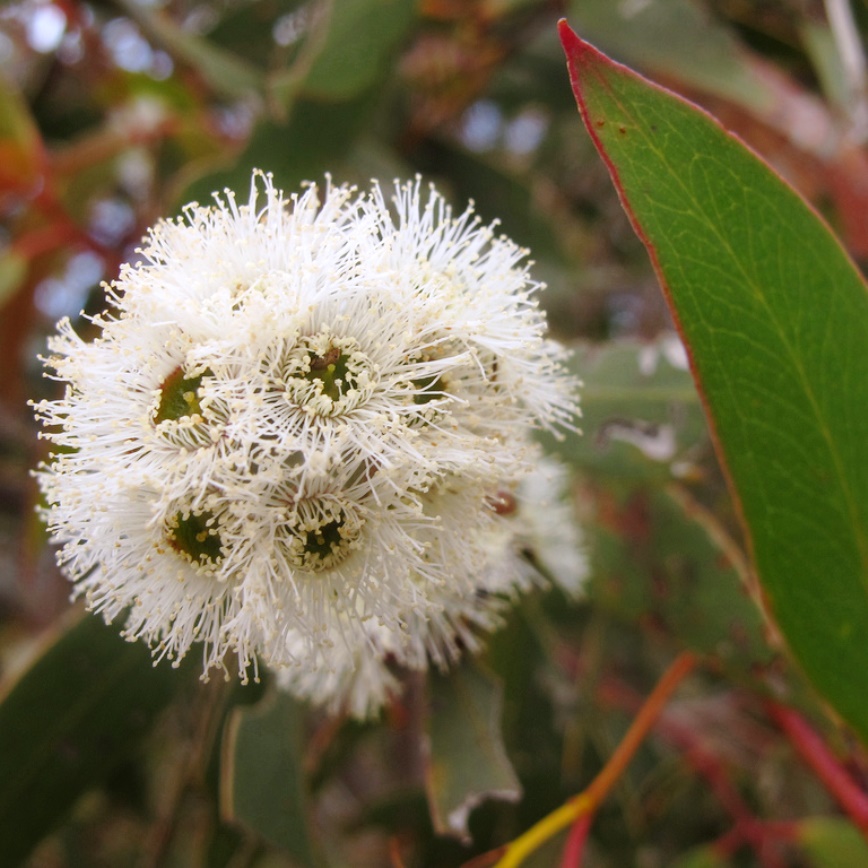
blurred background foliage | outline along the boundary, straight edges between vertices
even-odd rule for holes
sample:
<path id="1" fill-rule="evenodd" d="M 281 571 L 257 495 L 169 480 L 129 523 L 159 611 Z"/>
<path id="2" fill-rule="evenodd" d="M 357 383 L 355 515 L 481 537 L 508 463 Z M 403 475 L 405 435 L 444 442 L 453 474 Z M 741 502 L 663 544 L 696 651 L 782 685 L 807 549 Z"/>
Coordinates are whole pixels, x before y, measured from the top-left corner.
<path id="1" fill-rule="evenodd" d="M 857 780 L 868 781 L 868 760 L 847 734 L 835 726 L 782 655 L 749 581 L 737 522 L 707 435 L 702 410 L 649 263 L 579 122 L 555 31 L 559 16 L 608 53 L 694 99 L 751 144 L 828 218 L 858 262 L 868 263 L 868 97 L 850 51 L 819 0 L 26 0 L 0 5 L 0 676 L 0 866 L 120 866 L 457 865 L 514 837 L 584 786 L 605 760 L 667 662 L 685 647 L 700 653 L 703 666 L 688 681 L 594 823 L 583 864 L 591 866 L 865 866 L 868 848 L 768 714 L 770 699 L 799 707 Z M 480 215 L 532 250 L 554 334 L 576 347 L 574 367 L 584 381 L 584 436 L 546 445 L 570 467 L 570 500 L 584 533 L 591 577 L 578 604 L 554 590 L 527 598 L 479 661 L 409 688 L 377 725 L 330 720 L 260 687 L 197 682 L 192 667 L 151 669 L 147 652 L 73 609 L 34 511 L 37 493 L 27 471 L 46 455 L 25 402 L 57 388 L 41 377 L 38 357 L 57 318 L 103 308 L 103 290 L 155 220 L 227 186 L 246 196 L 252 166 L 268 170 L 287 191 L 329 173 L 339 182 L 424 175 L 460 206 L 472 198 Z M 558 865 L 560 841 L 527 864 Z M 868 30 L 868 3 L 852 6 L 863 40 Z"/>

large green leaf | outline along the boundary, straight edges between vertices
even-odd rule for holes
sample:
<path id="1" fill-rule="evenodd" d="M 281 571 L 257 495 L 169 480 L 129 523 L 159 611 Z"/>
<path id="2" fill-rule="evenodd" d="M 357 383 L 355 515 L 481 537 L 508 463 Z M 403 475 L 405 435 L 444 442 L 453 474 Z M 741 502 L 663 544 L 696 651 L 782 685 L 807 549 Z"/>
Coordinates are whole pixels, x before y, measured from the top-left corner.
<path id="1" fill-rule="evenodd" d="M 868 295 L 864 281 L 825 224 L 773 171 L 704 112 L 610 60 L 562 24 L 561 34 L 581 116 L 610 171 L 635 228 L 648 249 L 691 358 L 692 368 L 741 512 L 756 570 L 770 609 L 794 655 L 815 686 L 864 739 L 868 740 L 868 377 Z"/>
<path id="2" fill-rule="evenodd" d="M 16 866 L 84 791 L 105 779 L 137 747 L 158 714 L 181 688 L 190 684 L 188 671 L 179 672 L 167 664 L 153 667 L 146 646 L 124 642 L 116 627 L 107 626 L 97 617 L 85 616 L 60 633 L 14 682 L 7 684 L 0 697 L 0 820 L 0 866 Z"/>

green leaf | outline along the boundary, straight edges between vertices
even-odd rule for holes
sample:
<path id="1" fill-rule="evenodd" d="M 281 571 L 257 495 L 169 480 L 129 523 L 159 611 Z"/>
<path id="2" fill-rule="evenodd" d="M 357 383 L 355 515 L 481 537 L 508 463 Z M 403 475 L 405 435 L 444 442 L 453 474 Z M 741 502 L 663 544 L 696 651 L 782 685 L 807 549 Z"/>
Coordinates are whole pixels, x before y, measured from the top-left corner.
<path id="1" fill-rule="evenodd" d="M 175 58 L 193 68 L 216 93 L 229 97 L 243 97 L 262 90 L 263 78 L 260 72 L 237 55 L 215 45 L 206 38 L 185 31 L 163 10 L 147 4 L 138 3 L 133 0 L 113 0 L 117 5 L 142 28 L 146 35 Z"/>
<path id="2" fill-rule="evenodd" d="M 648 249 L 692 361 L 692 366 L 741 515 L 766 602 L 793 654 L 814 685 L 844 718 L 868 741 L 868 490 L 868 301 L 865 283 L 825 224 L 774 172 L 707 114 L 610 60 L 578 37 L 562 21 L 561 34 L 581 115 L 611 174 L 636 230 Z"/>
<path id="3" fill-rule="evenodd" d="M 136 750 L 157 716 L 179 690 L 190 683 L 188 673 L 175 670 L 168 664 L 153 667 L 148 649 L 142 643 L 127 643 L 119 636 L 117 627 L 106 626 L 98 616 L 86 615 L 53 638 L 26 671 L 0 691 L 0 744 L 3 750 L 0 765 L 0 827 L 3 841 L 0 863 L 15 866 L 47 834 L 80 795 L 104 779 Z"/>
<path id="4" fill-rule="evenodd" d="M 729 868 L 732 864 L 730 860 L 719 854 L 713 846 L 702 846 L 693 849 L 684 854 L 671 864 L 669 868 Z"/>
<path id="5" fill-rule="evenodd" d="M 516 801 L 521 795 L 520 785 L 503 747 L 501 727 L 503 688 L 500 680 L 482 669 L 477 662 L 469 661 L 447 675 L 432 674 L 430 678 L 430 709 L 427 724 L 426 788 L 434 827 L 438 834 L 453 835 L 469 843 L 468 819 L 471 811 L 484 800 L 494 798 Z"/>
<path id="6" fill-rule="evenodd" d="M 235 709 L 230 718 L 224 738 L 221 771 L 221 809 L 225 819 L 239 822 L 272 844 L 283 849 L 302 865 L 309 866 L 315 864 L 314 851 L 309 835 L 309 822 L 307 814 L 307 784 L 304 773 L 303 754 L 304 707 L 286 693 L 274 690 L 255 706 Z"/>
<path id="7" fill-rule="evenodd" d="M 373 85 L 386 71 L 386 63 L 406 33 L 415 16 L 416 0 L 335 0 L 327 6 L 330 10 L 325 33 L 316 55 L 304 79 L 303 92 L 308 98 L 324 100 L 345 100 L 356 96 Z"/>
<path id="8" fill-rule="evenodd" d="M 44 151 L 40 133 L 22 93 L 9 82 L 5 76 L 0 75 L 0 186 L 4 195 L 11 191 L 29 192 L 36 184 L 42 168 L 40 163 L 44 158 Z"/>
<path id="9" fill-rule="evenodd" d="M 799 29 L 800 36 L 806 52 L 810 58 L 825 97 L 835 105 L 837 109 L 846 115 L 851 110 L 851 96 L 845 64 L 839 47 L 828 21 L 823 18 L 815 19 L 806 16 Z"/>
<path id="10" fill-rule="evenodd" d="M 796 837 L 811 858 L 814 868 L 864 868 L 868 863 L 868 845 L 863 834 L 851 823 L 845 819 L 832 817 L 819 817 L 801 821 L 797 826 Z"/>
<path id="11" fill-rule="evenodd" d="M 28 271 L 28 263 L 26 258 L 12 251 L 8 251 L 0 256 L 0 308 L 9 299 L 14 296 L 24 280 Z"/>

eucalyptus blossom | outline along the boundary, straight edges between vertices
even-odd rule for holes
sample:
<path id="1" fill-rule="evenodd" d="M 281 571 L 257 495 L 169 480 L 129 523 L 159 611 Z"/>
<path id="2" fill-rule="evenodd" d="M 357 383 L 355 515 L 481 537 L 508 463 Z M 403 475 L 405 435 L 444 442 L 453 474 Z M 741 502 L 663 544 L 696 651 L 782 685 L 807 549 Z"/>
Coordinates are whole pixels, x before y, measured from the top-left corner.
<path id="1" fill-rule="evenodd" d="M 414 181 L 396 186 L 389 200 L 375 182 L 367 192 L 327 182 L 286 198 L 265 174 L 255 173 L 245 204 L 227 191 L 210 206 L 188 205 L 179 219 L 159 222 L 149 233 L 137 263 L 126 266 L 107 290 L 108 310 L 92 319 L 99 336 L 85 342 L 65 320 L 49 343 L 51 375 L 67 385 L 62 398 L 37 404 L 37 414 L 57 451 L 37 473 L 47 504 L 45 512 L 61 566 L 87 604 L 110 621 L 123 618 L 125 637 L 147 641 L 157 657 L 178 661 L 198 644 L 204 671 L 234 666 L 244 680 L 264 663 L 280 672 L 281 683 L 316 702 L 362 715 L 373 713 L 395 687 L 392 664 L 423 670 L 430 660 L 444 666 L 496 625 L 503 603 L 527 582 L 511 541 L 516 537 L 515 498 L 541 458 L 530 431 L 570 429 L 577 417 L 576 384 L 564 370 L 565 351 L 548 338 L 524 250 L 475 217 L 472 206 L 456 216 L 437 191 Z"/>

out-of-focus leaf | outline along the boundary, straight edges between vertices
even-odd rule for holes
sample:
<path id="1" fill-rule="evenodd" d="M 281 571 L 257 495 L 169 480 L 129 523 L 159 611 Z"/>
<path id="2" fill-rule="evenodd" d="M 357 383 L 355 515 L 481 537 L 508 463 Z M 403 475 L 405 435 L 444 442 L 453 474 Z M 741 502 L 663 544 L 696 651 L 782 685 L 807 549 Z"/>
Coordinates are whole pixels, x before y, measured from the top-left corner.
<path id="1" fill-rule="evenodd" d="M 325 31 L 319 36 L 320 24 L 315 27 L 312 38 L 321 40 L 315 57 L 304 78 L 303 93 L 310 99 L 334 101 L 346 100 L 356 96 L 372 86 L 386 71 L 386 62 L 404 37 L 415 16 L 416 0 L 333 0 L 324 6 L 328 18 L 324 23 Z"/>
<path id="2" fill-rule="evenodd" d="M 302 865 L 309 866 L 315 864 L 314 850 L 309 833 L 309 820 L 307 810 L 307 787 L 303 767 L 303 707 L 288 694 L 274 690 L 255 706 L 237 708 L 232 713 L 224 737 L 221 770 L 221 810 L 225 819 L 239 822 L 272 844 L 283 849 Z"/>
<path id="3" fill-rule="evenodd" d="M 430 678 L 430 709 L 427 724 L 426 788 L 435 830 L 440 834 L 452 835 L 469 842 L 468 818 L 472 810 L 483 801 L 493 798 L 515 801 L 522 795 L 520 785 L 503 747 L 501 725 L 503 687 L 500 680 L 483 670 L 477 663 L 469 661 L 447 675 L 432 674 Z"/>
<path id="4" fill-rule="evenodd" d="M 190 680 L 188 671 L 175 671 L 168 663 L 153 667 L 146 646 L 122 641 L 117 627 L 107 626 L 98 617 L 87 615 L 76 620 L 52 640 L 20 677 L 5 686 L 0 697 L 0 826 L 2 832 L 1 865 L 17 866 L 33 847 L 48 832 L 81 794 L 107 777 L 119 764 L 133 753 L 161 710 Z"/>
<path id="5" fill-rule="evenodd" d="M 705 113 L 611 61 L 563 25 L 562 37 L 581 114 L 608 167 L 638 233 L 647 246 L 682 335 L 741 513 L 767 606 L 794 655 L 821 695 L 867 740 L 868 733 L 868 435 L 868 292 L 860 274 L 818 216 L 772 171 Z"/>
<path id="6" fill-rule="evenodd" d="M 728 868 L 732 864 L 730 860 L 720 855 L 713 846 L 703 846 L 691 850 L 679 857 L 675 862 L 671 863 L 670 868 Z"/>
<path id="7" fill-rule="evenodd" d="M 8 251 L 0 256 L 0 308 L 17 291 L 28 271 L 28 264 L 25 258 L 11 251 Z"/>
<path id="8" fill-rule="evenodd" d="M 38 179 L 40 168 L 40 160 L 43 152 L 41 137 L 22 94 L 0 74 L 0 192 L 9 190 L 24 191 L 31 189 Z"/>
<path id="9" fill-rule="evenodd" d="M 463 207 L 468 200 L 473 200 L 483 220 L 499 219 L 506 234 L 519 244 L 529 247 L 535 257 L 549 257 L 557 261 L 564 261 L 557 243 L 557 236 L 549 216 L 534 203 L 528 184 L 521 178 L 502 169 L 490 160 L 446 143 L 437 143 L 430 146 L 428 157 L 439 173 L 443 173 L 449 180 L 457 207 Z"/>
<path id="10" fill-rule="evenodd" d="M 227 188 L 243 192 L 249 188 L 251 166 L 272 172 L 278 185 L 290 191 L 306 180 L 318 181 L 328 171 L 339 181 L 343 180 L 341 163 L 351 152 L 359 136 L 364 132 L 381 95 L 377 86 L 389 71 L 387 60 L 396 49 L 413 20 L 415 5 L 411 0 L 388 0 L 386 4 L 373 0 L 336 0 L 329 17 L 315 23 L 310 39 L 315 45 L 315 57 L 309 68 L 292 67 L 285 74 L 272 76 L 269 87 L 271 98 L 291 109 L 286 123 L 279 120 L 262 121 L 258 124 L 243 154 L 233 161 L 233 167 L 193 181 L 180 198 L 207 201 L 212 191 Z"/>
<path id="11" fill-rule="evenodd" d="M 230 97 L 239 97 L 262 90 L 263 76 L 252 66 L 236 55 L 215 45 L 205 38 L 184 30 L 163 10 L 151 5 L 138 3 L 133 0 L 112 0 L 132 18 L 150 38 L 178 60 L 193 68 L 216 93 Z"/>
<path id="12" fill-rule="evenodd" d="M 684 503 L 655 487 L 638 488 L 623 496 L 601 487 L 595 491 L 598 514 L 590 540 L 592 564 L 589 596 L 628 623 L 644 623 L 665 633 L 687 648 L 713 656 L 728 667 L 735 667 L 743 674 L 773 656 L 764 636 L 763 618 L 743 585 L 738 569 L 713 541 L 705 527 L 684 512 Z"/>
<path id="13" fill-rule="evenodd" d="M 81 166 L 77 171 L 66 176 L 62 182 L 58 182 L 56 189 L 68 214 L 81 225 L 86 225 L 93 212 L 94 203 L 102 199 L 110 199 L 115 192 L 118 172 L 118 157 L 107 155 L 102 160 Z"/>
<path id="14" fill-rule="evenodd" d="M 830 27 L 826 21 L 805 21 L 799 31 L 806 50 L 810 57 L 824 93 L 828 99 L 836 104 L 839 108 L 846 109 L 850 101 L 846 75 L 840 51 Z"/>
<path id="15" fill-rule="evenodd" d="M 667 335 L 653 342 L 622 341 L 599 345 L 585 343 L 574 345 L 570 366 L 584 384 L 581 391 L 583 436 L 569 436 L 564 442 L 546 441 L 551 448 L 586 473 L 603 473 L 609 481 L 615 478 L 663 481 L 672 477 L 672 467 L 680 461 L 689 461 L 691 452 L 708 437 L 699 399 L 688 368 L 683 348 L 676 335 Z"/>
<path id="16" fill-rule="evenodd" d="M 812 868 L 864 868 L 868 863 L 868 845 L 863 834 L 845 819 L 832 817 L 818 817 L 802 821 L 797 825 L 796 838 L 810 856 Z"/>
<path id="17" fill-rule="evenodd" d="M 303 180 L 322 181 L 325 172 L 330 172 L 338 182 L 342 181 L 341 163 L 363 129 L 373 104 L 369 94 L 345 103 L 315 103 L 301 98 L 296 104 L 288 124 L 284 125 L 268 122 L 261 123 L 255 131 L 247 148 L 231 169 L 211 174 L 197 180 L 186 188 L 180 198 L 182 202 L 196 200 L 204 203 L 210 201 L 212 192 L 226 188 L 236 191 L 239 197 L 246 196 L 250 187 L 252 166 L 273 173 L 276 184 L 288 193 L 297 189 Z"/>
<path id="18" fill-rule="evenodd" d="M 613 2 L 609 0 L 572 0 L 568 15 L 583 35 L 620 59 L 637 65 L 654 74 L 675 79 L 684 84 L 728 99 L 760 114 L 768 113 L 775 106 L 775 96 L 766 83 L 745 60 L 746 50 L 726 26 L 713 18 L 703 5 L 693 0 L 650 0 L 640 3 Z"/>

